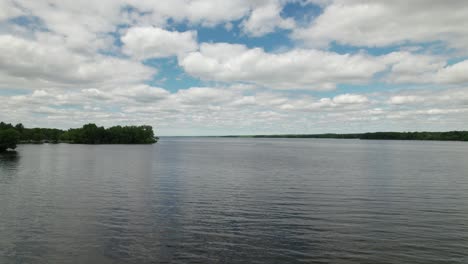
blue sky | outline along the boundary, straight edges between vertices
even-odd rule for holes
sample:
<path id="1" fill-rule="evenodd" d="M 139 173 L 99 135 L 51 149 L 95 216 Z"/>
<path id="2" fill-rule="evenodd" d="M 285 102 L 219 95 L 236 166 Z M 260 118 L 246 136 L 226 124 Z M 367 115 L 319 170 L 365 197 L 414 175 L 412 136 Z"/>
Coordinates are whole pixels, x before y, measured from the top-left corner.
<path id="1" fill-rule="evenodd" d="M 433 130 L 438 131 L 466 129 L 468 106 L 468 8 L 464 1 L 425 1 L 261 0 L 253 1 L 177 0 L 166 2 L 143 0 L 114 1 L 4 0 L 0 2 L 0 100 L 4 110 L 0 112 L 0 120 L 15 123 L 21 122 L 27 126 L 70 128 L 91 122 L 106 126 L 121 124 L 148 124 L 154 126 L 159 135 L 210 135 L 300 133 Z"/>

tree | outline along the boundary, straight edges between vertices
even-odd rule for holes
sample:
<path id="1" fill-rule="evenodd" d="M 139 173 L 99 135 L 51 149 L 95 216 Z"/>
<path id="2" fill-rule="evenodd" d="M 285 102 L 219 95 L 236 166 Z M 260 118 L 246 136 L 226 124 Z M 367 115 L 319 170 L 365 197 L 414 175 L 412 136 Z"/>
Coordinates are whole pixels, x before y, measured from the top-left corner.
<path id="1" fill-rule="evenodd" d="M 20 134 L 23 133 L 24 129 L 24 127 L 22 123 L 18 123 L 15 127 L 15 128 Z"/>
<path id="2" fill-rule="evenodd" d="M 15 149 L 20 137 L 19 133 L 14 129 L 13 128 L 9 128 L 4 130 L 0 130 L 0 152 L 4 152 L 8 149 Z"/>

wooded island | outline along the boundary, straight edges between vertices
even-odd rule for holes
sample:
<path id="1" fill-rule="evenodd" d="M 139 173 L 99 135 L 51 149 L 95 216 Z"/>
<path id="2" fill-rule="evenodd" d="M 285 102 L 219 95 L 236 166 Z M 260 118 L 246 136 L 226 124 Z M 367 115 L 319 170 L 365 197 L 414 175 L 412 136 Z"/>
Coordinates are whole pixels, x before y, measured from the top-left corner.
<path id="1" fill-rule="evenodd" d="M 156 143 L 158 139 L 154 134 L 152 127 L 147 125 L 139 126 L 115 126 L 107 128 L 99 127 L 94 124 L 87 124 L 80 128 L 75 128 L 66 130 L 45 128 L 25 128 L 21 123 L 14 126 L 0 121 L 0 153 L 9 149 L 15 149 L 17 144 L 22 143 L 62 143 L 85 144 L 151 144 Z"/>

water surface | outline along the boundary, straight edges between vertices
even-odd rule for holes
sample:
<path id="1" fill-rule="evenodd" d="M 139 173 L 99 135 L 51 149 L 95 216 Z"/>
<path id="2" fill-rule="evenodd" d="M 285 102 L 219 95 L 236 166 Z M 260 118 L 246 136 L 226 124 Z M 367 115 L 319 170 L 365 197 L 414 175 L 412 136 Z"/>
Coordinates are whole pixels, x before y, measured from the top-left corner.
<path id="1" fill-rule="evenodd" d="M 385 263 L 468 263 L 468 144 L 460 142 L 375 141 L 316 139 L 169 138 L 162 138 L 157 145 L 20 145 L 16 154 L 0 155 L 0 263 Z"/>

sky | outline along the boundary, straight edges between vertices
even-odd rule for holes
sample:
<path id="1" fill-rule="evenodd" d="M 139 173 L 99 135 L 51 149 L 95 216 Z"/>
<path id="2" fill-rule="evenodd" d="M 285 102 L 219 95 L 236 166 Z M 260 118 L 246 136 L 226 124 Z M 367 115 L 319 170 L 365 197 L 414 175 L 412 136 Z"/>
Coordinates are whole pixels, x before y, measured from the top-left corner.
<path id="1" fill-rule="evenodd" d="M 152 125 L 159 136 L 196 135 L 347 133 L 382 131 L 443 131 L 468 129 L 468 5 L 465 0 L 375 0 L 371 1 L 357 0 L 174 0 L 168 1 L 134 0 L 0 0 L 0 120 L 9 123 L 22 123 L 27 127 L 49 127 L 66 129 L 92 122 L 105 127 L 116 125 Z"/>

